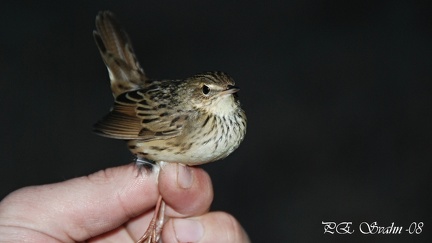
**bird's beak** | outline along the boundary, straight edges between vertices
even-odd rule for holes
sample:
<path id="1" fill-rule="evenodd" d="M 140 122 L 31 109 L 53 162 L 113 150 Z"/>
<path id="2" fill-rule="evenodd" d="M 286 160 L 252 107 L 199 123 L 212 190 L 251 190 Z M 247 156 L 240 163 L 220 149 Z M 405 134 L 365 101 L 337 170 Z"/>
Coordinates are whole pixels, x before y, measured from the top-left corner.
<path id="1" fill-rule="evenodd" d="M 220 95 L 233 94 L 239 91 L 240 89 L 238 87 L 229 85 L 228 87 L 229 88 L 225 90 L 221 92 L 220 91 Z"/>

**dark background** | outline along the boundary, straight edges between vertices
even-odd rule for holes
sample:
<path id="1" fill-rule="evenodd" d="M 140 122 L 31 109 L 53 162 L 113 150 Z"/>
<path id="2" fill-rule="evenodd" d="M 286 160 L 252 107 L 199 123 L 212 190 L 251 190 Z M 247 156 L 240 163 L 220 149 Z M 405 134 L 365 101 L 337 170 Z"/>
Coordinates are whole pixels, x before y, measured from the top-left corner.
<path id="1" fill-rule="evenodd" d="M 118 1 L 112 4 L 105 1 L 34 1 L 26 4 L 2 2 L 0 10 L 0 162 L 0 198 L 23 186 L 56 182 L 91 173 L 105 168 L 130 163 L 131 156 L 123 142 L 92 135 L 92 125 L 108 111 L 112 103 L 107 73 L 93 40 L 94 19 L 99 10 L 109 9 L 115 12 L 132 39 L 138 58 L 149 76 L 153 78 L 182 78 L 202 71 L 221 70 L 229 73 L 241 88 L 240 97 L 249 120 L 246 138 L 238 150 L 222 161 L 204 166 L 213 179 L 215 191 L 214 210 L 223 210 L 232 214 L 241 222 L 254 242 L 431 242 L 432 168 L 431 110 L 432 98 L 432 1 L 336 1 L 243 1 Z M 421 235 L 411 235 L 404 231 L 401 235 L 362 235 L 357 227 L 362 221 L 387 226 L 394 223 L 407 229 L 412 222 L 425 222 Z M 353 221 L 355 233 L 351 235 L 337 235 L 323 234 L 322 221 Z"/>

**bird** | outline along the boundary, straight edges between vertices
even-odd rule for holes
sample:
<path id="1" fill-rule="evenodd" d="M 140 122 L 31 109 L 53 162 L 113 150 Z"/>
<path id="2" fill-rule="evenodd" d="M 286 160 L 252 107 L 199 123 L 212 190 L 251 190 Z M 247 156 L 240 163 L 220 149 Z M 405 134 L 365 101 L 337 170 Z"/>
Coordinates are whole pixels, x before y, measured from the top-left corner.
<path id="1" fill-rule="evenodd" d="M 162 163 L 178 163 L 188 166 L 194 166 L 223 159 L 237 149 L 244 138 L 246 133 L 247 121 L 246 115 L 240 104 L 238 93 L 239 89 L 230 75 L 224 72 L 218 71 L 210 71 L 198 73 L 182 79 L 149 79 L 137 59 L 128 35 L 119 23 L 113 13 L 109 11 L 100 11 L 96 18 L 96 30 L 92 33 L 102 58 L 108 70 L 114 103 L 109 113 L 94 125 L 94 131 L 99 135 L 110 138 L 125 140 L 129 149 L 134 156 L 134 162 L 139 166 L 151 169 L 158 166 Z M 156 206 L 154 216 L 147 230 L 137 243 L 158 242 L 163 225 L 165 203 L 160 195 Z"/>

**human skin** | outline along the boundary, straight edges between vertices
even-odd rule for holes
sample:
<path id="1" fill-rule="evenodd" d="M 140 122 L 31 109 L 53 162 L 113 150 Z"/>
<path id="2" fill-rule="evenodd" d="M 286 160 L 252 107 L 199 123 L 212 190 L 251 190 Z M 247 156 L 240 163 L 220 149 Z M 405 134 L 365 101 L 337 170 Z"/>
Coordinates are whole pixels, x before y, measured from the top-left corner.
<path id="1" fill-rule="evenodd" d="M 209 208 L 213 198 L 213 191 L 210 178 L 206 172 L 199 168 L 168 163 L 163 165 L 159 175 L 148 171 L 138 171 L 134 164 L 127 165 L 103 170 L 90 175 L 52 184 L 26 187 L 13 192 L 3 199 L 0 203 L 0 242 L 136 242 L 144 232 L 152 217 L 159 194 L 161 194 L 167 205 L 165 213 L 166 221 L 161 236 L 163 242 L 250 242 L 248 236 L 235 218 L 224 212 L 209 212 Z"/>

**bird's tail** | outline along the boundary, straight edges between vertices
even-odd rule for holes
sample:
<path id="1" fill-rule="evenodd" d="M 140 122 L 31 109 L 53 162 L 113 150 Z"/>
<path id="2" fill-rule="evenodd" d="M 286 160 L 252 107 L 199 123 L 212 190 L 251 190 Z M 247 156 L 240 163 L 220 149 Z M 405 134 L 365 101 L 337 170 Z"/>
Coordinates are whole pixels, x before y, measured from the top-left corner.
<path id="1" fill-rule="evenodd" d="M 131 43 L 127 34 L 121 27 L 112 13 L 108 11 L 100 11 L 96 18 L 96 29 L 93 33 L 95 40 L 101 54 L 103 60 L 107 67 L 109 73 L 112 92 L 115 98 L 122 93 L 144 87 L 146 82 L 147 78 L 134 53 Z"/>

